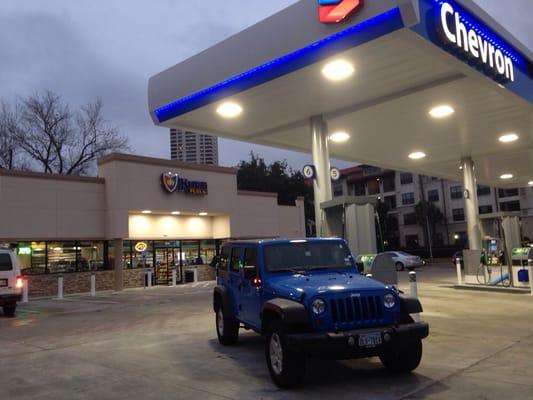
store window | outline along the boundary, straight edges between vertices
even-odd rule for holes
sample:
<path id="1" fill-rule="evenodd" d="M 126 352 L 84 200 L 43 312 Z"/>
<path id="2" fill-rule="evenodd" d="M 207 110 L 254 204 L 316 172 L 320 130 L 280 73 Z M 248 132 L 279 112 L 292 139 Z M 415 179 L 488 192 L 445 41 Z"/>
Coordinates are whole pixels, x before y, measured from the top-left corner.
<path id="1" fill-rule="evenodd" d="M 149 241 L 131 241 L 131 268 L 135 269 L 142 268 L 153 268 L 154 264 L 153 242 Z"/>
<path id="2" fill-rule="evenodd" d="M 55 273 L 76 272 L 76 242 L 52 242 L 48 244 L 48 268 L 50 273 Z"/>
<path id="3" fill-rule="evenodd" d="M 44 242 L 31 242 L 31 260 L 29 264 L 25 261 L 22 265 L 23 273 L 28 275 L 35 274 L 44 274 L 50 271 L 47 271 L 46 252 L 47 244 Z M 24 260 L 26 257 L 19 256 L 19 260 Z"/>
<path id="4" fill-rule="evenodd" d="M 182 245 L 183 265 L 197 265 L 202 263 L 200 257 L 199 240 L 189 240 L 184 242 L 183 240 Z"/>
<path id="5" fill-rule="evenodd" d="M 200 264 L 204 264 L 207 265 L 211 264 L 212 261 L 216 254 L 216 244 L 215 240 L 204 240 L 200 241 Z"/>

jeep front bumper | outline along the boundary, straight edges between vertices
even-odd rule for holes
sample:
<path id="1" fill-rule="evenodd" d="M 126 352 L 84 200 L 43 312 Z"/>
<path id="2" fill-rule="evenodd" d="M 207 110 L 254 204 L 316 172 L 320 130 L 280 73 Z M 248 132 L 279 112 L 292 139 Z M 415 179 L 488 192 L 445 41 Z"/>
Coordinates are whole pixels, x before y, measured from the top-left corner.
<path id="1" fill-rule="evenodd" d="M 289 346 L 293 351 L 304 353 L 311 356 L 325 357 L 337 359 L 344 359 L 359 358 L 377 356 L 388 348 L 400 346 L 404 346 L 414 341 L 426 338 L 429 334 L 429 325 L 425 322 L 415 322 L 415 323 L 364 329 L 334 332 L 306 333 L 289 334 L 287 337 Z M 361 346 L 359 338 L 368 335 L 377 335 L 381 337 L 381 343 L 368 346 Z"/>

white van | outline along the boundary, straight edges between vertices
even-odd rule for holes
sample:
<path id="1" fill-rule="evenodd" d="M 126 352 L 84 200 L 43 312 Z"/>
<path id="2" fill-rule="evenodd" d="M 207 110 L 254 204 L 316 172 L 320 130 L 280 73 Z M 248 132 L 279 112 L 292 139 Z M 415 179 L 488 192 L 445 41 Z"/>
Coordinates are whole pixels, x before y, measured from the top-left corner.
<path id="1" fill-rule="evenodd" d="M 19 264 L 13 251 L 5 249 L 0 249 L 0 305 L 3 309 L 4 315 L 8 317 L 14 317 L 17 305 L 17 302 L 21 300 L 22 296 L 23 279 L 22 278 Z"/>

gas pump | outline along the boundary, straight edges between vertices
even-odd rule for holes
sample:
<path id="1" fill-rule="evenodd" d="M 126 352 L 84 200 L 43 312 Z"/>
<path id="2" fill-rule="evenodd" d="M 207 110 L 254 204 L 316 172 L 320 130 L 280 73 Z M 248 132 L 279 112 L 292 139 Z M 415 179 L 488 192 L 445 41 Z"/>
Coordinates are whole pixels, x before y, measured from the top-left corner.
<path id="1" fill-rule="evenodd" d="M 506 257 L 505 254 L 505 242 L 498 238 L 490 237 L 486 237 L 483 241 L 482 245 L 480 263 L 477 274 L 477 280 L 479 284 L 499 285 L 510 286 L 510 282 Z"/>

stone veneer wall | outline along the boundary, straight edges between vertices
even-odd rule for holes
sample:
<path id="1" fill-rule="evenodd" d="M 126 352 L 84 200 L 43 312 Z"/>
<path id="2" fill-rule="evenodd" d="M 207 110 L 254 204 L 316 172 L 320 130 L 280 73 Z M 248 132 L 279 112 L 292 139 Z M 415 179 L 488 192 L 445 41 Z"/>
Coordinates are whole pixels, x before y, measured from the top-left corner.
<path id="1" fill-rule="evenodd" d="M 57 296 L 57 275 L 53 274 L 47 275 L 27 275 L 28 281 L 29 297 L 53 297 Z M 63 293 L 66 295 L 90 292 L 90 272 L 82 272 L 78 273 L 63 273 Z M 144 287 L 144 272 L 141 268 L 137 270 L 123 270 L 123 280 L 124 288 Z M 96 274 L 96 290 L 99 291 L 113 290 L 114 280 L 114 271 L 98 271 Z M 215 269 L 207 265 L 201 265 L 196 267 L 198 270 L 198 281 L 207 281 L 215 279 Z"/>

